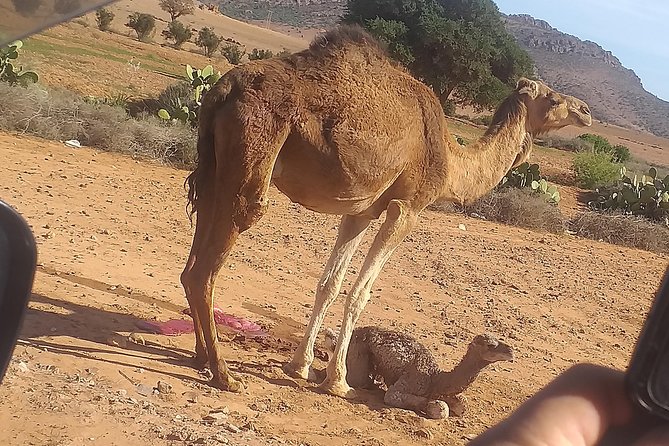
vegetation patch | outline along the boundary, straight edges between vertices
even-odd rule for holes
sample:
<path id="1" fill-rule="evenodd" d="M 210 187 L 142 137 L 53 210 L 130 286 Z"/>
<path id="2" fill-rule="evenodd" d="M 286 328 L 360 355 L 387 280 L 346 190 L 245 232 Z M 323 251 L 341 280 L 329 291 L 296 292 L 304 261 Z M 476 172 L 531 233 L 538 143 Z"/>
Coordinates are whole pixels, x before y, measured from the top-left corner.
<path id="1" fill-rule="evenodd" d="M 573 168 L 577 181 L 580 186 L 588 189 L 592 189 L 612 185 L 619 179 L 622 166 L 613 162 L 610 154 L 604 153 L 585 152 L 575 155 L 573 162 Z"/>
<path id="2" fill-rule="evenodd" d="M 62 140 L 77 139 L 84 145 L 103 150 L 130 154 L 137 157 L 159 160 L 166 163 L 183 166 L 190 166 L 195 162 L 196 131 L 189 126 L 178 123 L 169 124 L 154 116 L 143 115 L 135 119 L 129 117 L 124 108 L 101 103 L 94 103 L 69 91 L 59 90 L 47 90 L 36 85 L 23 88 L 0 83 L 0 95 L 3 99 L 0 109 L 0 129 L 4 130 L 29 134 L 52 140 Z"/>
<path id="3" fill-rule="evenodd" d="M 641 249 L 658 253 L 669 253 L 669 230 L 666 226 L 651 221 L 642 217 L 626 215 L 621 213 L 588 211 L 578 216 L 570 223 L 571 230 L 578 236 L 628 247 Z"/>
<path id="4" fill-rule="evenodd" d="M 524 189 L 506 188 L 508 189 L 495 190 L 471 204 L 465 205 L 463 209 L 468 215 L 474 214 L 488 220 L 529 229 L 559 234 L 564 233 L 566 227 L 565 220 L 559 208 L 542 197 Z"/>

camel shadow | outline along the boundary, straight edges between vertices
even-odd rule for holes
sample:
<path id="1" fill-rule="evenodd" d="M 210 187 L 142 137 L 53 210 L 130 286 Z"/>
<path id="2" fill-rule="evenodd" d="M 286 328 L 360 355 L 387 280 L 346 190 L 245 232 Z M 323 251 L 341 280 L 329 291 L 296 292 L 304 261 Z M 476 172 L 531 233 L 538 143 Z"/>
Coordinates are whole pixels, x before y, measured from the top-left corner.
<path id="1" fill-rule="evenodd" d="M 324 391 L 319 387 L 318 383 L 290 377 L 283 371 L 282 367 L 286 362 L 273 359 L 269 359 L 266 364 L 246 364 L 240 365 L 240 372 L 246 374 L 251 375 L 268 383 L 281 387 L 290 388 L 296 390 L 300 389 L 321 396 L 334 397 Z M 381 388 L 376 387 L 368 389 L 356 389 L 357 394 L 356 398 L 346 400 L 353 405 L 363 405 L 372 411 L 378 411 L 390 408 L 384 402 L 384 398 L 385 392 Z M 316 369 L 317 379 L 320 381 L 325 378 L 325 369 L 320 370 Z"/>
<path id="2" fill-rule="evenodd" d="M 145 359 L 151 355 L 153 360 L 166 364 L 180 366 L 190 366 L 192 360 L 190 351 L 147 341 L 142 343 L 125 342 L 122 348 L 111 346 L 107 341 L 112 337 L 119 337 L 118 332 L 139 332 L 137 325 L 140 319 L 131 315 L 101 309 L 56 299 L 36 293 L 31 296 L 31 303 L 51 306 L 54 311 L 31 307 L 27 310 L 18 342 L 48 349 L 57 353 L 66 354 L 77 357 L 111 363 L 117 365 L 134 366 L 131 363 L 121 360 L 103 358 L 98 355 L 114 355 L 130 358 Z M 73 345 L 63 342 L 42 339 L 46 337 L 68 337 L 97 344 L 101 347 Z M 193 379 L 180 374 L 179 378 Z M 156 372 L 170 374 L 162 370 L 155 370 Z"/>

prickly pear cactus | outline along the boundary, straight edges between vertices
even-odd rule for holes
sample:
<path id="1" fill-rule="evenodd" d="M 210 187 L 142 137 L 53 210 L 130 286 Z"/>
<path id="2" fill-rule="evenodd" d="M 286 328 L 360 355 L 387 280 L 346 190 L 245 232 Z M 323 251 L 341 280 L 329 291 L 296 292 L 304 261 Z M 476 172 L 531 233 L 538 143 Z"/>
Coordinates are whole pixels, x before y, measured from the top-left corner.
<path id="1" fill-rule="evenodd" d="M 196 69 L 189 65 L 186 65 L 186 78 L 190 84 L 192 89 L 192 98 L 195 103 L 192 109 L 178 101 L 176 104 L 172 104 L 168 107 L 158 110 L 158 116 L 162 119 L 169 121 L 175 120 L 195 126 L 197 125 L 197 112 L 202 103 L 202 97 L 222 76 L 220 72 L 215 71 L 211 65 L 208 65 L 202 69 Z"/>
<path id="2" fill-rule="evenodd" d="M 29 84 L 38 82 L 38 74 L 32 71 L 24 71 L 22 66 L 17 68 L 14 64 L 19 55 L 19 51 L 24 44 L 20 41 L 16 41 L 6 47 L 0 48 L 0 81 L 7 82 L 12 85 L 20 85 L 25 86 Z"/>
<path id="3" fill-rule="evenodd" d="M 541 194 L 549 201 L 555 204 L 559 203 L 560 199 L 560 195 L 556 186 L 549 184 L 545 179 L 541 177 L 539 164 L 530 164 L 526 162 L 508 172 L 502 180 L 499 187 L 530 188 L 533 192 Z"/>

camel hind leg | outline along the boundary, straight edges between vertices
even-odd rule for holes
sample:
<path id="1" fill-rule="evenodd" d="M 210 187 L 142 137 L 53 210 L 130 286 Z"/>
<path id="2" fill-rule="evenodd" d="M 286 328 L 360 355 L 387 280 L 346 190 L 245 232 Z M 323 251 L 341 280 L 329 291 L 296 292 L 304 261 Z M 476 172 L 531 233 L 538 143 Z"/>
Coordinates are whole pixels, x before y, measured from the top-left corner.
<path id="1" fill-rule="evenodd" d="M 268 203 L 267 196 L 273 167 L 277 156 L 287 136 L 287 129 L 278 129 L 275 123 L 265 121 L 257 126 L 244 126 L 239 123 L 234 131 L 230 131 L 233 126 L 229 120 L 223 123 L 215 135 L 216 165 L 210 172 L 215 178 L 205 178 L 211 186 L 202 188 L 197 203 L 198 220 L 192 249 L 185 269 L 181 276 L 187 298 L 194 311 L 194 320 L 199 323 L 213 377 L 212 384 L 225 390 L 238 392 L 242 390 L 243 384 L 231 374 L 220 350 L 214 318 L 214 291 L 217 275 L 231 251 L 239 235 L 258 221 L 266 211 Z M 274 128 L 272 132 L 266 131 L 261 134 L 247 135 L 253 130 Z M 198 343 L 196 331 L 196 348 Z"/>

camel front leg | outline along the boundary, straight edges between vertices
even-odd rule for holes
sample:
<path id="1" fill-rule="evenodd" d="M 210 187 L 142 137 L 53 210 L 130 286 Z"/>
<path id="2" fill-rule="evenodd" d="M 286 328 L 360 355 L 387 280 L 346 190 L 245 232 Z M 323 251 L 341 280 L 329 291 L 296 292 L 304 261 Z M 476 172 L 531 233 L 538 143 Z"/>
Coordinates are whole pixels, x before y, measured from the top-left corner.
<path id="1" fill-rule="evenodd" d="M 369 218 L 365 217 L 344 215 L 341 221 L 336 242 L 319 283 L 317 289 L 314 308 L 304 336 L 291 361 L 284 366 L 284 371 L 291 376 L 306 379 L 316 380 L 316 378 L 311 366 L 314 359 L 314 347 L 317 336 L 327 311 L 338 295 L 352 257 L 360 243 L 370 222 Z"/>
<path id="2" fill-rule="evenodd" d="M 358 277 L 346 301 L 342 325 L 334 354 L 327 367 L 327 376 L 321 386 L 324 391 L 334 395 L 350 398 L 355 398 L 355 392 L 346 382 L 347 369 L 346 361 L 350 339 L 358 319 L 369 299 L 371 289 L 382 268 L 397 247 L 410 232 L 417 219 L 417 214 L 406 201 L 392 200 L 388 205 L 386 218 L 375 238 Z"/>

